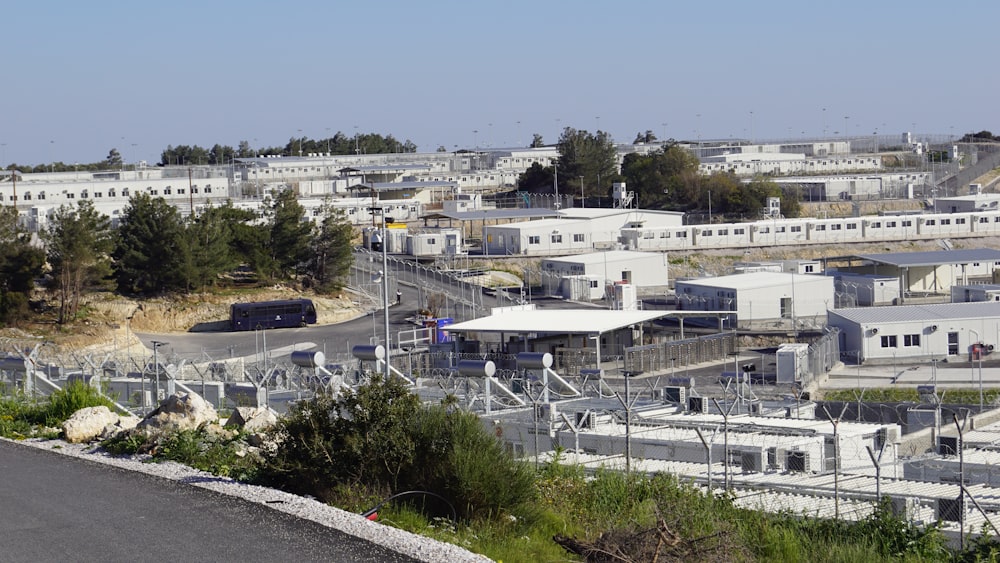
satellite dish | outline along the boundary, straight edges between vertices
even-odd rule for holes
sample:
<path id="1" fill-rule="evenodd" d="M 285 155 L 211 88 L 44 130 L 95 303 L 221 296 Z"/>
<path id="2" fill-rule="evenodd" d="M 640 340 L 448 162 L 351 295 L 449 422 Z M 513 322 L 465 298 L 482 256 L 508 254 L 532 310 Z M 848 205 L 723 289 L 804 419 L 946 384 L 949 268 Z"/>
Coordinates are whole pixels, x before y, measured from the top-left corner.
<path id="1" fill-rule="evenodd" d="M 946 251 L 950 251 L 953 250 L 953 246 L 949 239 L 941 239 L 936 242 L 940 247 Z"/>

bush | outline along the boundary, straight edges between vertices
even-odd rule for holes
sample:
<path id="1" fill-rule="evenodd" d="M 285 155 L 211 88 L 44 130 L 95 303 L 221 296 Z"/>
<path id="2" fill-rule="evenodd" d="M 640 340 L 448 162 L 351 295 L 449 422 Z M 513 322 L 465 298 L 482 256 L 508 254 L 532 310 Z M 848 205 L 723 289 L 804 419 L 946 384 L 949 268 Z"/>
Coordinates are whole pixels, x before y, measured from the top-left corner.
<path id="1" fill-rule="evenodd" d="M 500 442 L 483 428 L 478 416 L 440 406 L 426 407 L 398 380 L 386 381 L 377 376 L 370 383 L 337 398 L 322 396 L 297 404 L 279 424 L 278 433 L 281 445 L 266 458 L 260 479 L 264 483 L 342 505 L 351 503 L 352 499 L 338 497 L 347 490 L 383 498 L 408 490 L 427 490 L 442 496 L 465 518 L 485 517 L 516 511 L 522 516 L 527 515 L 534 488 L 534 474 L 529 467 L 511 458 Z"/>
<path id="2" fill-rule="evenodd" d="M 48 403 L 43 412 L 45 420 L 38 422 L 53 426 L 58 426 L 78 410 L 89 407 L 105 406 L 113 410 L 117 407 L 112 401 L 102 395 L 98 389 L 82 381 L 78 380 L 69 383 L 63 388 L 55 391 L 50 395 Z"/>

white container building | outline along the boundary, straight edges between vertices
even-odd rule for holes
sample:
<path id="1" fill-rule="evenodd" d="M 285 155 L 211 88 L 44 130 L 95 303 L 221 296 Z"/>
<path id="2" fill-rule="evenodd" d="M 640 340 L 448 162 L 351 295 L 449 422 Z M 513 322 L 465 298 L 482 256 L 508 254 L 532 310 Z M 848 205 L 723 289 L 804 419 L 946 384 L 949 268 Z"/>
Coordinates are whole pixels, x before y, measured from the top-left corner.
<path id="1" fill-rule="evenodd" d="M 954 303 L 857 308 L 830 310 L 828 314 L 828 325 L 840 329 L 841 350 L 856 354 L 861 362 L 882 362 L 936 359 L 967 361 L 977 352 L 983 355 L 991 353 L 1000 334 L 1000 302 Z"/>
<path id="2" fill-rule="evenodd" d="M 834 305 L 834 283 L 831 277 L 775 272 L 755 272 L 711 278 L 677 281 L 675 287 L 679 310 L 734 311 L 729 322 L 740 328 L 780 328 L 816 326 L 825 320 L 826 310 Z"/>

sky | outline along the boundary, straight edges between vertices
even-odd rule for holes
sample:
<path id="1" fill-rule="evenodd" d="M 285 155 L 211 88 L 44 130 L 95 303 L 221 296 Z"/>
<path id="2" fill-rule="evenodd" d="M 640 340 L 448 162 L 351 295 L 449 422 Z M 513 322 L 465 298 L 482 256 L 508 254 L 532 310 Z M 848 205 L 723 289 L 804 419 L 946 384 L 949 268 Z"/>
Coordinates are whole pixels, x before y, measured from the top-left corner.
<path id="1" fill-rule="evenodd" d="M 616 142 L 631 142 L 640 131 L 678 140 L 745 138 L 760 141 L 814 136 L 896 134 L 906 131 L 944 135 L 1000 129 L 1000 72 L 996 69 L 1000 6 L 998 1 L 846 0 L 840 2 L 780 1 L 592 1 L 588 0 L 426 1 L 274 1 L 72 2 L 11 2 L 3 11 L 4 82 L 0 95 L 0 163 L 98 162 L 116 147 L 127 162 L 156 162 L 168 145 L 284 146 L 293 136 L 320 139 L 336 134 L 377 133 L 415 142 L 419 150 L 526 146 L 536 133 L 552 144 L 564 127 L 608 132 Z"/>

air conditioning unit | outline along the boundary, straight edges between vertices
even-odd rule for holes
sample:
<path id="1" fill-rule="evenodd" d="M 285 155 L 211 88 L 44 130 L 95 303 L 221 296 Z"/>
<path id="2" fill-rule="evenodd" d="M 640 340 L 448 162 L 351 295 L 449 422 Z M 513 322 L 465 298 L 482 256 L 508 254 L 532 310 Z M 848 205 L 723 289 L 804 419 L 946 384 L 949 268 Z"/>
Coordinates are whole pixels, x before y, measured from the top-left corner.
<path id="1" fill-rule="evenodd" d="M 941 521 L 960 522 L 962 513 L 965 509 L 964 494 L 954 499 L 940 498 L 936 500 L 936 518 Z"/>
<path id="2" fill-rule="evenodd" d="M 757 473 L 762 472 L 762 453 L 759 451 L 743 451 L 741 458 L 741 468 L 744 473 Z"/>
<path id="3" fill-rule="evenodd" d="M 686 388 L 677 386 L 668 386 L 661 389 L 661 396 L 662 400 L 667 403 L 675 403 L 683 405 L 686 404 Z"/>
<path id="4" fill-rule="evenodd" d="M 809 457 L 807 452 L 799 451 L 788 451 L 785 460 L 785 467 L 788 472 L 805 472 L 809 470 Z"/>
<path id="5" fill-rule="evenodd" d="M 586 411 L 579 411 L 574 414 L 574 423 L 577 429 L 591 429 L 596 428 L 597 422 L 597 413 L 588 410 Z"/>
<path id="6" fill-rule="evenodd" d="M 918 499 L 911 497 L 890 497 L 892 514 L 902 519 L 907 520 L 915 519 L 919 509 L 919 503 Z"/>
<path id="7" fill-rule="evenodd" d="M 705 413 L 707 409 L 708 403 L 704 397 L 699 397 L 693 396 L 688 398 L 688 410 L 693 413 Z"/>
<path id="8" fill-rule="evenodd" d="M 959 438 L 956 436 L 938 436 L 938 455 L 948 455 L 950 456 L 957 455 L 959 450 Z"/>

